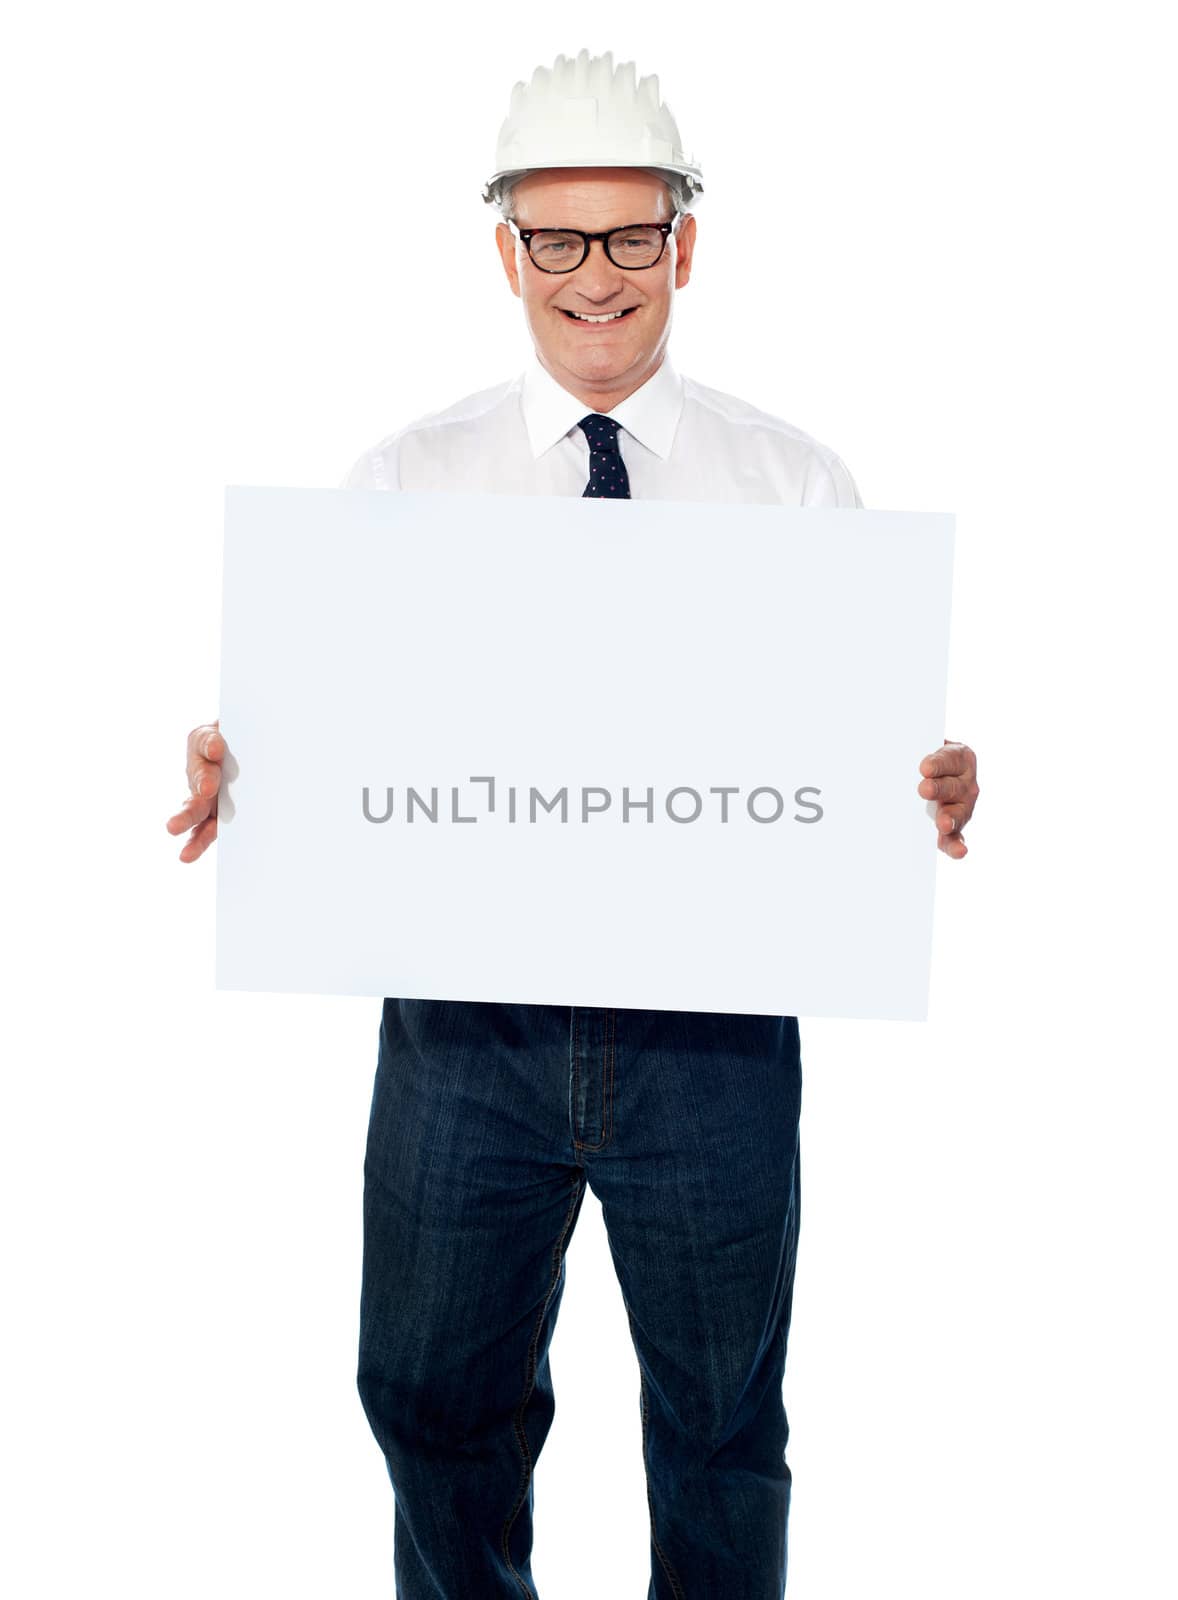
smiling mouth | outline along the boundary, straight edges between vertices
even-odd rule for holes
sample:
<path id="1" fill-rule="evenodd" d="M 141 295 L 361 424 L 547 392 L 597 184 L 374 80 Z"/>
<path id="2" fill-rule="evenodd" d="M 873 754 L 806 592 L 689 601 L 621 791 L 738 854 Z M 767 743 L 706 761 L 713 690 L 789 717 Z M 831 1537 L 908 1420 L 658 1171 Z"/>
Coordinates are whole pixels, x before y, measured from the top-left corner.
<path id="1" fill-rule="evenodd" d="M 583 314 L 560 307 L 563 314 L 571 320 L 598 325 L 606 324 L 620 319 L 634 311 L 638 307 L 628 307 L 620 311 L 598 315 Z"/>

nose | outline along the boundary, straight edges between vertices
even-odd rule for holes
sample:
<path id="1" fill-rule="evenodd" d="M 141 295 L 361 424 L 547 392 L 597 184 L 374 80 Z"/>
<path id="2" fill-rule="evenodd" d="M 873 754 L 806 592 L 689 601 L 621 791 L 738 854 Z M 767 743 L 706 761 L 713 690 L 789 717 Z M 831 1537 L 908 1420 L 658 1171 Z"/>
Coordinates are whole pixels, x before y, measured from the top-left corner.
<path id="1" fill-rule="evenodd" d="M 590 240 L 588 255 L 572 275 L 576 292 L 596 306 L 606 306 L 624 290 L 623 271 L 612 263 L 606 253 L 604 240 Z"/>

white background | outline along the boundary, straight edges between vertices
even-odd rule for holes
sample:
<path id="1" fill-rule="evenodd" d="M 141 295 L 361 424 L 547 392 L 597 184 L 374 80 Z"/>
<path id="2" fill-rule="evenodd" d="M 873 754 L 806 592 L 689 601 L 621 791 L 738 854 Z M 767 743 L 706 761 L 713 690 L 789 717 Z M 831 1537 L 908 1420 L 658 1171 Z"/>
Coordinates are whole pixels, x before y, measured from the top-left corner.
<path id="1" fill-rule="evenodd" d="M 676 312 L 679 368 L 799 424 L 844 456 L 869 506 L 958 513 L 949 735 L 977 748 L 982 794 L 964 862 L 941 859 L 931 1019 L 926 1026 L 804 1021 L 803 1224 L 786 1396 L 792 1427 L 791 1598 L 1170 1595 L 1174 1593 L 1174 1059 L 1170 1005 L 1174 764 L 1170 692 L 1173 406 L 1172 83 L 1159 6 L 901 3 L 644 8 L 603 3 L 572 18 L 549 7 L 121 3 L 25 8 L 6 34 L 0 107 L 5 139 L 5 754 L 6 1041 L 2 1114 L 4 1582 L 18 1596 L 389 1596 L 392 1495 L 353 1387 L 359 1291 L 361 1169 L 379 1004 L 213 993 L 213 863 L 181 867 L 162 823 L 182 797 L 184 734 L 215 711 L 222 494 L 226 482 L 336 486 L 361 450 L 406 421 L 516 371 L 526 346 L 479 195 L 512 83 L 561 51 L 609 49 L 655 72 L 706 175 L 695 272 Z M 575 1233 L 553 1357 L 558 1415 L 538 1469 L 535 1571 L 544 1600 L 646 1592 L 637 1372 L 594 1203 Z M 312 727 L 288 803 L 302 804 L 318 754 Z"/>

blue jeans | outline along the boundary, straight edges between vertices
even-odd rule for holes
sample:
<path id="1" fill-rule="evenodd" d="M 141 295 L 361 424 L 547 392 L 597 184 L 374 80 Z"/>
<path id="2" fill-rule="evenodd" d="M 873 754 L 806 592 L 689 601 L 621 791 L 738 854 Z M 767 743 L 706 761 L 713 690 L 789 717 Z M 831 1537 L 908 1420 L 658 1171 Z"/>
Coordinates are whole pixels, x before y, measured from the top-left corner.
<path id="1" fill-rule="evenodd" d="M 563 1289 L 565 1253 L 589 1183 L 600 1202 L 636 1350 L 651 1537 L 650 1600 L 779 1600 L 784 1591 L 791 1478 L 782 1388 L 798 1235 L 801 1068 L 797 1018 L 385 999 L 365 1167 L 359 1391 L 394 1487 L 396 1594 L 403 1600 L 488 1600 L 536 1596 L 531 1571 L 533 1472 L 555 1411 L 547 1353 Z"/>

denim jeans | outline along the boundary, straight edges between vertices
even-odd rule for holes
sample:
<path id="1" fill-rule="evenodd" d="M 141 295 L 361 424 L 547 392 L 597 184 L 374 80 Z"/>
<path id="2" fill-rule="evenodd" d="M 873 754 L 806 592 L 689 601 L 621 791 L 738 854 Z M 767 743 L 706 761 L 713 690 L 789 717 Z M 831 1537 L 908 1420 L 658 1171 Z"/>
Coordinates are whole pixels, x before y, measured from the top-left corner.
<path id="1" fill-rule="evenodd" d="M 359 1391 L 394 1487 L 396 1595 L 402 1600 L 494 1600 L 537 1595 L 530 1571 L 534 1470 L 555 1411 L 547 1353 L 565 1281 L 565 1253 L 589 1183 L 600 1202 L 635 1347 L 651 1535 L 650 1600 L 779 1600 L 784 1592 L 791 1474 L 784 1455 L 789 1431 L 782 1396 L 799 1220 L 800 1047 L 796 1017 L 398 1000 L 384 1000 L 365 1168 Z"/>

